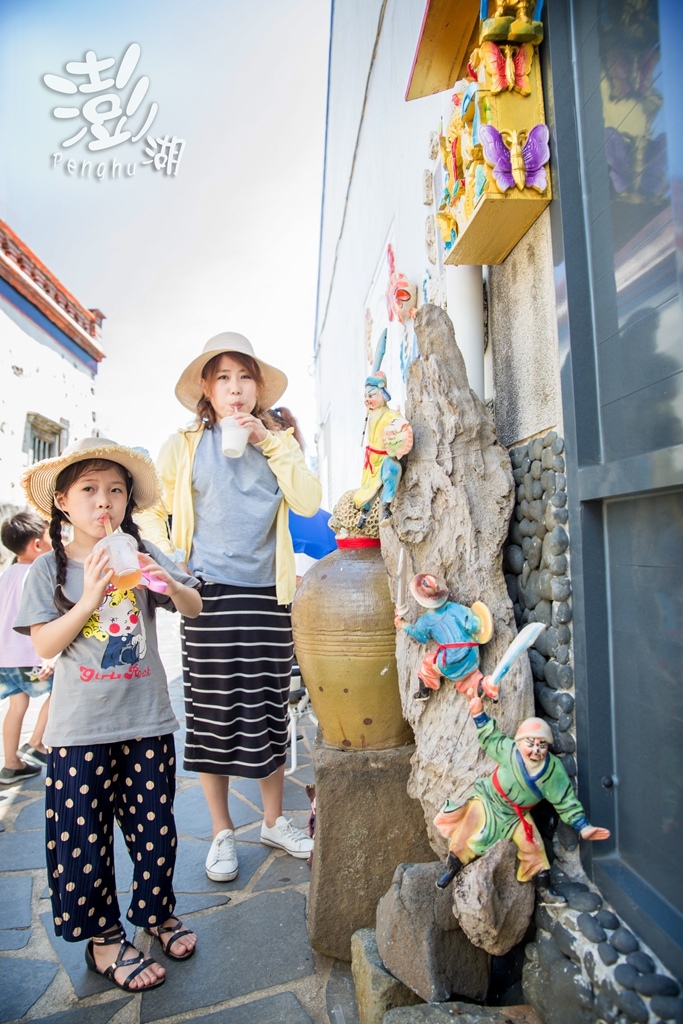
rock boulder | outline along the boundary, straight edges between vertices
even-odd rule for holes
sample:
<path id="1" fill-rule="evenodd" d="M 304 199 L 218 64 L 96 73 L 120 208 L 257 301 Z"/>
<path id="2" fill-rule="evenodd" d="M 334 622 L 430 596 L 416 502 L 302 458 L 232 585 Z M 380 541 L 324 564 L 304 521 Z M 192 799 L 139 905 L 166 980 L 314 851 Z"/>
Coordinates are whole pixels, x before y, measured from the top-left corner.
<path id="1" fill-rule="evenodd" d="M 532 883 L 521 883 L 516 879 L 517 853 L 514 843 L 502 839 L 482 857 L 472 862 L 460 871 L 453 882 L 453 913 L 462 929 L 472 943 L 495 956 L 504 955 L 524 937 L 534 911 L 535 891 Z"/>
<path id="2" fill-rule="evenodd" d="M 439 862 L 428 864 L 400 864 L 396 870 L 390 889 L 378 903 L 376 936 L 379 955 L 390 972 L 427 1002 L 444 1001 L 456 995 L 481 1000 L 488 991 L 490 958 L 483 950 L 472 945 L 458 924 L 452 912 L 452 899 L 449 891 L 436 889 L 435 882 L 444 868 Z"/>

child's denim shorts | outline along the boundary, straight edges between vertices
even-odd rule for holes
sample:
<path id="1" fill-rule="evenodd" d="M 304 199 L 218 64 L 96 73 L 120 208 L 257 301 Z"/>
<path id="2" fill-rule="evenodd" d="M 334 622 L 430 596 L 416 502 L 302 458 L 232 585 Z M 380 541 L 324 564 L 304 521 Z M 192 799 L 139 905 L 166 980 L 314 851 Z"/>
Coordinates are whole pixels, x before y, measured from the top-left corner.
<path id="1" fill-rule="evenodd" d="M 0 667 L 0 699 L 24 692 L 30 697 L 39 697 L 51 692 L 53 676 L 41 681 L 37 680 L 38 667 L 20 668 L 6 668 Z"/>

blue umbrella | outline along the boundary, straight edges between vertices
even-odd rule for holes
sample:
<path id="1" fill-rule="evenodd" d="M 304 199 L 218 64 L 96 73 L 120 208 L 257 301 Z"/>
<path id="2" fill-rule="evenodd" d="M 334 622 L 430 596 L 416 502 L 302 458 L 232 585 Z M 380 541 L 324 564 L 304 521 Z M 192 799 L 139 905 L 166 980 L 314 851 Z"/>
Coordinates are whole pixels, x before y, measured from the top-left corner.
<path id="1" fill-rule="evenodd" d="M 295 553 L 304 553 L 314 559 L 319 559 L 337 549 L 336 536 L 328 524 L 331 514 L 321 508 L 313 517 L 304 517 L 294 513 L 289 509 L 289 526 Z"/>

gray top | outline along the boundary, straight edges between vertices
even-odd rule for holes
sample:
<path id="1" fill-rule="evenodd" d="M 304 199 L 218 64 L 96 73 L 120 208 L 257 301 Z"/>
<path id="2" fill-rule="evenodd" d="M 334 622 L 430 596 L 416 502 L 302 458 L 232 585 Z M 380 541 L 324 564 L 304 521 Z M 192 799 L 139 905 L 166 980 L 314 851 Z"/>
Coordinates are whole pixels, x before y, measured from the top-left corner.
<path id="1" fill-rule="evenodd" d="M 192 496 L 195 520 L 192 548 L 188 564 L 193 574 L 209 582 L 257 587 L 266 587 L 275 585 L 276 519 L 282 496 L 276 477 L 261 450 L 249 443 L 240 458 L 228 458 L 221 453 L 221 428 L 217 426 L 210 430 L 205 430 L 196 451 L 192 473 Z"/>
<path id="2" fill-rule="evenodd" d="M 110 588 L 101 607 L 94 612 L 74 641 L 62 652 L 56 663 L 50 710 L 44 741 L 48 746 L 67 746 L 119 742 L 134 738 L 163 735 L 179 728 L 170 703 L 166 676 L 158 651 L 155 625 L 149 614 L 150 602 L 175 609 L 169 597 L 141 588 L 122 591 Z M 56 560 L 52 551 L 34 561 L 27 576 L 20 607 L 14 628 L 20 633 L 29 634 L 31 625 L 53 621 L 61 615 L 55 606 Z M 143 542 L 146 550 L 174 579 L 183 584 L 196 585 L 197 581 L 180 570 L 154 544 Z M 83 563 L 68 560 L 65 595 L 75 603 L 83 592 Z"/>

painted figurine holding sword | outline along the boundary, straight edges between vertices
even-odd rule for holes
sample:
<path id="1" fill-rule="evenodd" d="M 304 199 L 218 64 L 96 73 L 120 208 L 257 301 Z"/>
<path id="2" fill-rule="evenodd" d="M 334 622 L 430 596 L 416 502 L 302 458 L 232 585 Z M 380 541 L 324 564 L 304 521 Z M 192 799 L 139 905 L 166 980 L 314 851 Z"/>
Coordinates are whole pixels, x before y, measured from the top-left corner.
<path id="1" fill-rule="evenodd" d="M 493 774 L 474 783 L 475 795 L 459 807 L 448 800 L 433 821 L 440 833 L 449 840 L 449 851 L 445 870 L 436 883 L 439 888 L 446 888 L 463 866 L 485 853 L 500 839 L 509 839 L 517 845 L 518 857 L 517 879 L 521 882 L 534 880 L 543 903 L 562 903 L 564 898 L 552 890 L 549 863 L 541 837 L 530 815 L 530 810 L 543 799 L 548 800 L 564 822 L 574 828 L 584 840 L 603 840 L 610 837 L 609 830 L 591 825 L 560 760 L 548 750 L 553 738 L 550 728 L 541 718 L 527 718 L 518 728 L 514 739 L 504 734 L 484 711 L 481 699 L 474 695 L 469 704 L 480 746 L 498 764 Z"/>
<path id="2" fill-rule="evenodd" d="M 406 621 L 405 582 L 402 577 L 405 571 L 405 556 L 402 548 L 399 563 L 399 587 L 394 623 L 396 627 L 404 629 L 407 635 L 421 643 L 436 640 L 437 650 L 425 654 L 418 672 L 418 689 L 412 696 L 417 700 L 426 701 L 440 686 L 442 677 L 453 681 L 457 690 L 469 696 L 477 693 L 479 686 L 485 687 L 484 678 L 479 670 L 479 647 L 491 638 L 493 631 L 492 615 L 486 605 L 481 602 L 474 602 L 471 608 L 450 600 L 445 580 L 433 574 L 421 573 L 414 576 L 409 585 L 410 592 L 420 606 L 428 609 L 413 626 Z M 493 699 L 497 698 L 497 689 L 484 687 L 484 693 Z"/>
<path id="3" fill-rule="evenodd" d="M 591 826 L 560 760 L 549 751 L 553 736 L 548 724 L 539 718 L 529 718 L 522 722 L 513 738 L 505 735 L 484 711 L 481 694 L 497 701 L 500 683 L 520 654 L 533 644 L 545 627 L 543 623 L 529 623 L 521 630 L 491 674 L 484 677 L 479 670 L 479 645 L 488 641 L 493 631 L 491 614 L 483 602 L 474 602 L 471 608 L 449 601 L 445 581 L 432 574 L 417 574 L 408 586 L 419 605 L 428 609 L 413 627 L 406 620 L 407 562 L 403 548 L 399 555 L 397 601 L 395 625 L 420 642 L 437 641 L 437 651 L 425 655 L 418 672 L 419 688 L 413 697 L 423 701 L 439 688 L 441 676 L 454 681 L 457 691 L 467 695 L 480 747 L 498 764 L 493 774 L 475 783 L 475 795 L 459 807 L 448 799 L 433 822 L 441 834 L 450 840 L 446 869 L 437 881 L 438 888 L 446 888 L 463 866 L 487 852 L 500 838 L 514 841 L 518 851 L 518 881 L 534 880 L 543 902 L 559 903 L 565 900 L 551 888 L 549 863 L 541 837 L 529 813 L 544 798 L 554 807 L 561 819 L 587 840 L 605 840 L 611 835 L 607 829 Z"/>

